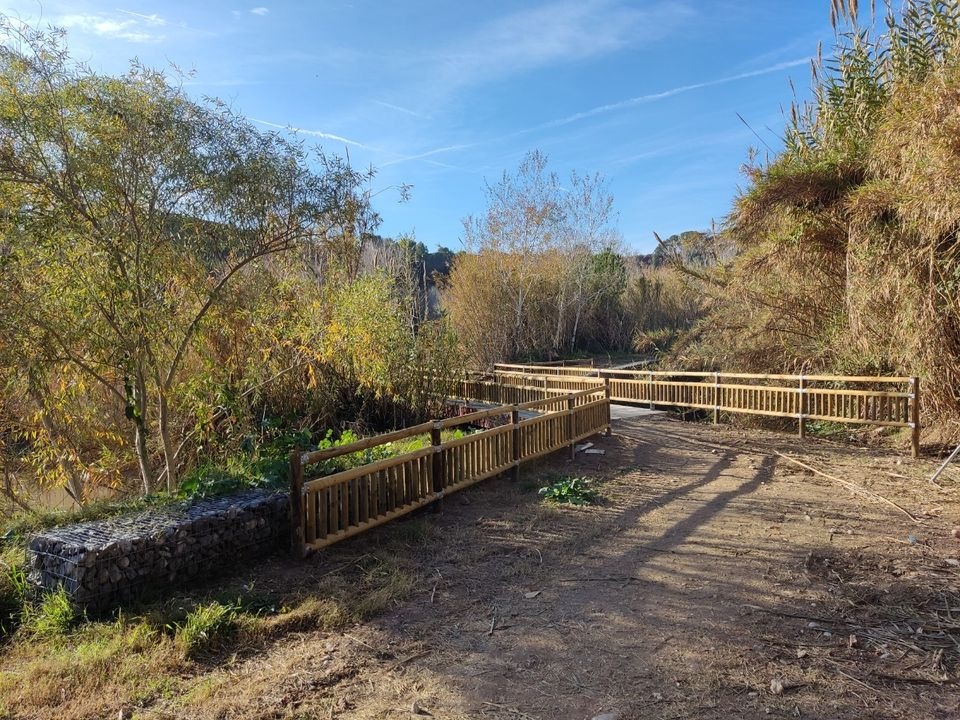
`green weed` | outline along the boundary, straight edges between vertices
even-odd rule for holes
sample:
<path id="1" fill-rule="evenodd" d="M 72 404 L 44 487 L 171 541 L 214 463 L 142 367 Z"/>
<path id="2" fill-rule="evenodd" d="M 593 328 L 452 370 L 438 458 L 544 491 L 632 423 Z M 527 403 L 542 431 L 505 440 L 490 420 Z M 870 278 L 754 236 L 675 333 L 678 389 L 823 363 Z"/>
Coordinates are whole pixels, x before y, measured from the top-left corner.
<path id="1" fill-rule="evenodd" d="M 597 500 L 598 494 L 591 486 L 591 481 L 586 478 L 576 478 L 564 477 L 547 486 L 540 489 L 539 493 L 546 501 L 561 504 L 570 504 L 580 506 L 592 504 Z"/>
<path id="2" fill-rule="evenodd" d="M 29 585 L 26 573 L 24 552 L 22 546 L 12 546 L 4 549 L 0 557 L 0 637 L 11 634 L 20 623 L 27 597 Z"/>
<path id="3" fill-rule="evenodd" d="M 60 588 L 56 591 L 45 594 L 38 603 L 27 603 L 24 607 L 22 630 L 38 638 L 47 639 L 55 639 L 63 637 L 78 620 L 80 616 L 64 589 Z"/>

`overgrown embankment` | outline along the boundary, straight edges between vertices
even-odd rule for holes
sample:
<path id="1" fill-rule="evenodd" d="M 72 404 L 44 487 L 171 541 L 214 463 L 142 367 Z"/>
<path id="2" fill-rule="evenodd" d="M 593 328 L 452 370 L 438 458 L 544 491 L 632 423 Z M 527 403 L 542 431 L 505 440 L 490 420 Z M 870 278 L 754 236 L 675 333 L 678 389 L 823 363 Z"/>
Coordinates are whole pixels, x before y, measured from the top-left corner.
<path id="1" fill-rule="evenodd" d="M 749 187 L 735 202 L 725 233 L 737 244 L 738 257 L 712 275 L 712 309 L 683 353 L 697 362 L 753 371 L 830 371 L 851 374 L 890 374 L 922 376 L 924 425 L 941 425 L 960 411 L 956 390 L 960 380 L 960 197 L 956 189 L 960 170 L 960 114 L 960 3 L 915 1 L 877 21 L 872 29 L 855 27 L 839 35 L 831 57 L 815 64 L 812 100 L 791 109 L 783 150 L 765 164 L 748 168 Z"/>

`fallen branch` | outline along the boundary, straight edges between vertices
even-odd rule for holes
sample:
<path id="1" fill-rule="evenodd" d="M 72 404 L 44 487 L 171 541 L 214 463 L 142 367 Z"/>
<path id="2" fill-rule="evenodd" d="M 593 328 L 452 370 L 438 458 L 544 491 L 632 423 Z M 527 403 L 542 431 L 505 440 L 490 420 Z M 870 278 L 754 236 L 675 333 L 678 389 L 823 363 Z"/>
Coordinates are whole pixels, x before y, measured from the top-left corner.
<path id="1" fill-rule="evenodd" d="M 843 625 L 849 625 L 846 621 L 840 620 L 835 620 L 811 615 L 791 613 L 755 605 L 749 604 L 743 604 L 742 607 L 787 618 L 807 620 L 830 626 Z"/>
<path id="2" fill-rule="evenodd" d="M 919 519 L 903 507 L 895 502 L 881 495 L 848 480 L 842 479 L 819 470 L 815 468 L 778 451 L 774 450 L 774 454 L 786 460 L 825 478 L 829 479 L 854 492 L 875 500 L 885 503 L 898 510 L 915 523 L 920 523 Z"/>
<path id="3" fill-rule="evenodd" d="M 486 706 L 497 708 L 504 711 L 510 712 L 520 718 L 528 720 L 538 720 L 530 715 L 519 710 L 519 709 L 507 706 L 502 704 L 485 701 L 481 703 Z"/>
<path id="4" fill-rule="evenodd" d="M 407 657 L 397 662 L 386 668 L 386 672 L 391 672 L 413 661 L 429 655 L 434 651 L 430 650 L 425 650 Z"/>
<path id="5" fill-rule="evenodd" d="M 570 578 L 558 580 L 557 582 L 562 583 L 591 582 L 621 582 L 628 583 L 632 581 L 642 582 L 642 578 L 631 576 L 613 576 L 611 577 L 592 577 Z"/>
<path id="6" fill-rule="evenodd" d="M 940 485 L 935 481 L 947 467 L 960 451 L 960 446 L 959 444 L 944 461 L 942 464 L 929 480 L 929 482 L 935 485 Z"/>

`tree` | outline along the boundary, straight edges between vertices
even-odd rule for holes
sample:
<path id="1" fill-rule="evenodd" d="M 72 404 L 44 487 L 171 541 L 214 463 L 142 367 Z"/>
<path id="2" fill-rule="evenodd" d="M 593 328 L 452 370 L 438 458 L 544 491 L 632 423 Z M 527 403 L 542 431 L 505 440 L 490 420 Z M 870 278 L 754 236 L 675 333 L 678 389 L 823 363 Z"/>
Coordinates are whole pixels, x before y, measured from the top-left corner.
<path id="1" fill-rule="evenodd" d="M 171 426 L 173 391 L 204 322 L 232 284 L 260 260 L 334 232 L 340 237 L 369 224 L 371 213 L 358 183 L 366 176 L 328 159 L 323 175 L 307 170 L 303 150 L 273 134 L 261 134 L 236 113 L 217 101 L 195 102 L 161 73 L 134 64 L 123 77 L 104 77 L 70 61 L 60 33 L 42 34 L 5 19 L 0 24 L 5 40 L 0 52 L 0 235 L 4 247 L 0 288 L 9 300 L 2 305 L 3 324 L 17 326 L 31 356 L 52 369 L 69 368 L 76 376 L 101 387 L 123 410 L 131 429 L 144 492 L 154 491 L 157 479 L 148 442 L 158 435 L 167 489 L 176 488 L 179 461 Z"/>
<path id="2" fill-rule="evenodd" d="M 612 198 L 602 177 L 572 173 L 564 183 L 556 173 L 548 171 L 548 157 L 535 150 L 525 156 L 514 175 L 505 171 L 496 185 L 486 184 L 487 211 L 464 219 L 464 253 L 456 257 L 443 297 L 455 328 L 476 360 L 493 360 L 549 355 L 567 351 L 577 346 L 582 319 L 595 299 L 589 287 L 593 253 L 616 244 L 617 237 L 611 225 L 614 218 Z"/>

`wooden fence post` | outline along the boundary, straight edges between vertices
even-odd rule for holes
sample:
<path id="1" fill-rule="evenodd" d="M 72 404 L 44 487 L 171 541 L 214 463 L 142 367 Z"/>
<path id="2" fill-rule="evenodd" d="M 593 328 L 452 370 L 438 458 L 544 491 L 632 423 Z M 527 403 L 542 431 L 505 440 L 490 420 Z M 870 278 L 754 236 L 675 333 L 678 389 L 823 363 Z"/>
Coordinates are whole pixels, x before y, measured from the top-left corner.
<path id="1" fill-rule="evenodd" d="M 569 455 L 571 460 L 575 459 L 574 424 L 574 399 L 572 394 L 568 394 L 566 398 L 567 415 L 565 425 L 566 435 L 569 442 Z"/>
<path id="2" fill-rule="evenodd" d="M 289 458 L 289 474 L 290 486 L 289 505 L 291 538 L 290 551 L 292 556 L 296 559 L 302 559 L 306 554 L 306 546 L 304 534 L 305 516 L 303 498 L 304 472 L 301 453 L 299 449 L 294 449 Z"/>
<path id="3" fill-rule="evenodd" d="M 648 372 L 647 377 L 648 399 L 648 403 L 650 411 L 655 409 L 654 400 L 654 388 L 653 377 L 652 373 Z"/>
<path id="4" fill-rule="evenodd" d="M 799 412 L 798 419 L 798 433 L 800 438 L 804 438 L 806 433 L 805 422 L 804 417 L 806 413 L 806 382 L 802 373 L 799 377 L 799 397 L 798 408 Z"/>
<path id="5" fill-rule="evenodd" d="M 513 453 L 513 461 L 512 478 L 515 483 L 519 480 L 521 453 L 521 444 L 520 413 L 517 405 L 514 405 L 511 410 L 512 435 Z"/>
<path id="6" fill-rule="evenodd" d="M 913 376 L 910 380 L 911 401 L 910 406 L 911 439 L 912 453 L 912 457 L 916 458 L 919 456 L 920 444 L 920 394 L 919 377 Z"/>
<path id="7" fill-rule="evenodd" d="M 435 496 L 440 496 L 433 504 L 433 513 L 439 513 L 442 509 L 442 494 L 444 487 L 444 473 L 442 449 L 441 426 L 439 422 L 436 422 L 431 430 L 431 444 L 433 448 L 433 454 L 431 459 L 432 475 L 432 490 Z"/>
<path id="8" fill-rule="evenodd" d="M 605 436 L 611 436 L 611 415 L 610 398 L 611 394 L 610 389 L 610 377 L 604 377 L 604 394 L 606 402 L 605 407 L 606 421 Z"/>
<path id="9" fill-rule="evenodd" d="M 720 377 L 719 373 L 714 373 L 715 379 L 713 400 L 714 398 L 713 423 L 718 425 L 719 419 L 720 391 Z"/>

